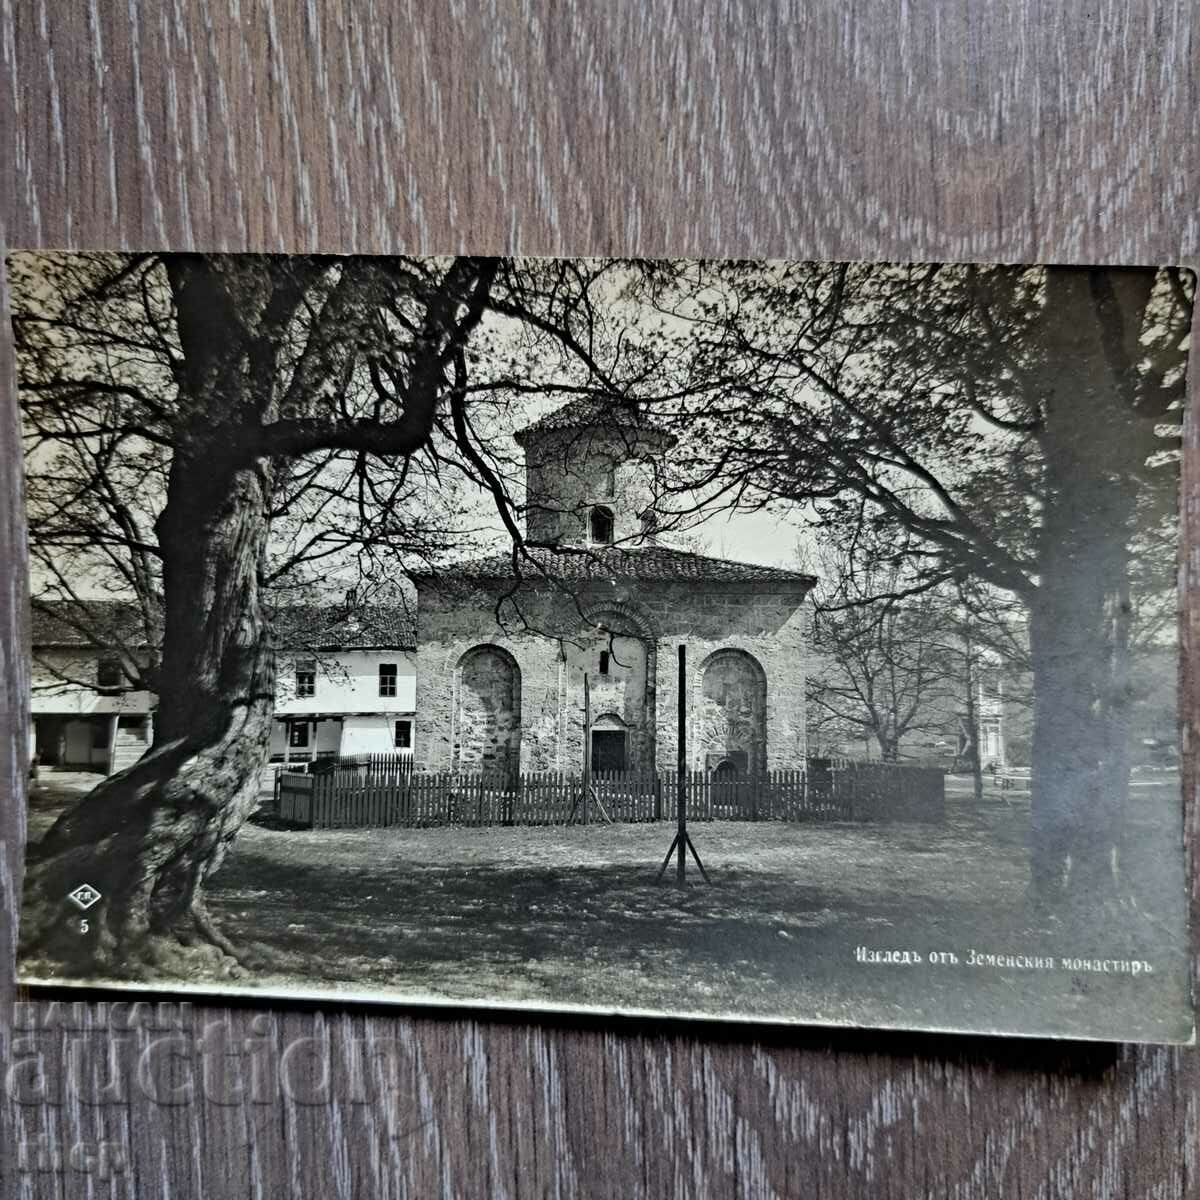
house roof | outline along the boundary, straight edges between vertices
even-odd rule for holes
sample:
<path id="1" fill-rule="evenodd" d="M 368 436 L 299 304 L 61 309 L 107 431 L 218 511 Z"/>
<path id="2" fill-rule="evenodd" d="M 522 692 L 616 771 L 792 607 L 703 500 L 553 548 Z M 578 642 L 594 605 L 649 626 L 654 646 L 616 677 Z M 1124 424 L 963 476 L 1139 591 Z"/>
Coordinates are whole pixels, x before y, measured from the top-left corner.
<path id="1" fill-rule="evenodd" d="M 513 438 L 521 445 L 536 437 L 552 431 L 590 428 L 621 429 L 636 433 L 652 433 L 667 442 L 675 441 L 670 435 L 645 424 L 634 405 L 615 397 L 585 397 L 571 401 L 516 431 Z"/>
<path id="2" fill-rule="evenodd" d="M 620 579 L 778 584 L 809 589 L 817 582 L 816 578 L 803 572 L 729 560 L 654 545 L 634 547 L 615 546 L 566 548 L 562 547 L 526 546 L 523 551 L 528 557 L 520 561 L 521 577 L 535 581 L 543 573 L 555 580 L 595 580 Z M 515 575 L 511 554 L 504 554 L 459 564 L 442 572 L 443 576 L 454 579 L 513 579 Z"/>
<path id="3" fill-rule="evenodd" d="M 285 605 L 272 610 L 277 644 L 285 648 L 306 648 L 314 650 L 359 649 L 411 649 L 416 645 L 415 624 L 412 613 L 403 605 L 364 605 L 348 611 L 343 605 Z M 82 605 L 67 601 L 34 598 L 32 604 L 32 645 L 39 648 L 107 648 L 121 644 L 134 648 L 144 648 L 148 644 L 138 605 L 129 601 L 90 600 Z"/>
<path id="4" fill-rule="evenodd" d="M 405 605 L 363 605 L 349 610 L 339 605 L 293 606 L 280 607 L 274 614 L 276 641 L 279 646 L 294 649 L 307 647 L 317 650 L 360 649 L 411 649 L 417 645 L 414 614 Z"/>
<path id="5" fill-rule="evenodd" d="M 139 607 L 132 602 L 112 600 L 90 600 L 83 604 L 59 600 L 46 600 L 34 596 L 31 605 L 31 640 L 34 647 L 109 647 L 122 644 L 137 648 L 147 645 L 146 634 Z"/>

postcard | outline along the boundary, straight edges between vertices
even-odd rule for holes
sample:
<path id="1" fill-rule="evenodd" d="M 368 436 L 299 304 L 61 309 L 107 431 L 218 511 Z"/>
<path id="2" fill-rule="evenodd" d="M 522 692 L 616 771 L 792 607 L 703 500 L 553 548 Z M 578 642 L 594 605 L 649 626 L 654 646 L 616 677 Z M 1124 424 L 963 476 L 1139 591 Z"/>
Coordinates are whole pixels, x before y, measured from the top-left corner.
<path id="1" fill-rule="evenodd" d="M 27 484 L 33 673 L 27 859 L 18 974 L 24 984 L 142 991 L 1179 1043 L 1193 1040 L 1179 733 L 1179 486 L 1194 275 L 1169 267 L 16 252 L 8 260 Z"/>

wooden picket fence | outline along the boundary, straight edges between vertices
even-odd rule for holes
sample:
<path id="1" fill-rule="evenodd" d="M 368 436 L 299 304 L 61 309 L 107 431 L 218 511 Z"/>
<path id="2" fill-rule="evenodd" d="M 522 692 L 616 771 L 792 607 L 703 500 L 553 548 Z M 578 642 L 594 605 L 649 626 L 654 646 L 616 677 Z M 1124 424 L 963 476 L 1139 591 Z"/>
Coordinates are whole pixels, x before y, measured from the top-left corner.
<path id="1" fill-rule="evenodd" d="M 322 772 L 280 772 L 277 811 L 286 820 L 311 828 L 329 828 L 524 825 L 671 820 L 676 816 L 679 780 L 676 773 L 596 772 L 586 794 L 581 773 L 417 772 L 389 760 L 376 763 L 341 763 Z M 688 820 L 757 820 L 764 821 L 895 820 L 940 821 L 944 814 L 944 774 L 937 769 L 878 763 L 854 763 L 814 770 L 779 770 L 751 777 L 719 777 L 700 770 L 686 774 Z"/>
<path id="2" fill-rule="evenodd" d="M 333 769 L 345 771 L 350 770 L 365 771 L 376 775 L 395 776 L 411 775 L 413 771 L 413 758 L 411 754 L 389 753 L 381 752 L 337 757 L 332 762 Z M 321 770 L 322 764 L 319 758 L 309 770 Z"/>

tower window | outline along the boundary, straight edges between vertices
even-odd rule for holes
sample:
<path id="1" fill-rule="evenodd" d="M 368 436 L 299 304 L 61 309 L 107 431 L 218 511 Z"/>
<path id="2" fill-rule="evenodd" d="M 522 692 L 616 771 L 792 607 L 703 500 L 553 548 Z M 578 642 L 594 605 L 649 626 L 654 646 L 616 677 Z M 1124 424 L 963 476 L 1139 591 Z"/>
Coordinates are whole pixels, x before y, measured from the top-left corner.
<path id="1" fill-rule="evenodd" d="M 610 671 L 610 652 L 606 650 L 600 652 L 599 657 L 599 674 L 603 676 L 609 675 Z"/>
<path id="2" fill-rule="evenodd" d="M 604 544 L 611 544 L 614 539 L 614 516 L 611 509 L 603 505 L 598 505 L 592 508 L 590 516 L 590 538 L 593 543 Z"/>

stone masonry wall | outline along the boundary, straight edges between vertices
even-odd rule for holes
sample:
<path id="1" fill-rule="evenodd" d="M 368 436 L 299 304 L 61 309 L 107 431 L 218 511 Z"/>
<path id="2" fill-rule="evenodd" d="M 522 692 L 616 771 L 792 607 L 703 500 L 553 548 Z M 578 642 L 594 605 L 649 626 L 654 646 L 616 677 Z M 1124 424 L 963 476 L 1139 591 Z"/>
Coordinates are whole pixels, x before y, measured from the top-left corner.
<path id="1" fill-rule="evenodd" d="M 645 687 L 640 690 L 648 727 L 631 740 L 631 758 L 637 745 L 637 766 L 647 765 L 651 754 L 660 769 L 673 770 L 676 764 L 677 646 L 686 645 L 689 698 L 689 766 L 704 767 L 704 669 L 711 654 L 728 647 L 752 654 L 766 675 L 765 768 L 801 768 L 805 759 L 805 668 L 803 587 L 786 584 L 699 584 L 694 581 L 590 581 L 573 597 L 527 586 L 504 607 L 504 628 L 497 626 L 494 607 L 501 584 L 464 580 L 452 586 L 423 584 L 419 591 L 415 754 L 419 769 L 450 769 L 458 701 L 454 674 L 464 653 L 483 642 L 499 646 L 511 653 L 520 671 L 520 769 L 576 771 L 582 762 L 583 712 L 582 661 L 590 661 L 602 643 L 595 629 L 580 626 L 579 608 L 596 616 L 625 609 L 641 618 L 655 637 L 648 649 Z M 618 690 L 606 699 L 603 683 L 593 690 L 593 715 L 615 710 L 626 721 L 633 715 L 628 678 L 612 681 Z"/>
<path id="2" fill-rule="evenodd" d="M 589 541 L 588 512 L 594 504 L 602 504 L 613 511 L 615 541 L 629 545 L 641 540 L 643 529 L 640 514 L 652 503 L 651 469 L 636 456 L 645 448 L 631 442 L 629 432 L 618 429 L 577 429 L 550 431 L 526 448 L 527 528 L 531 542 L 583 544 Z"/>

